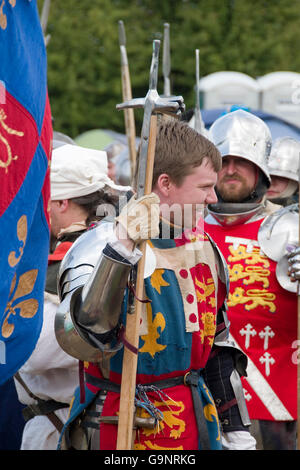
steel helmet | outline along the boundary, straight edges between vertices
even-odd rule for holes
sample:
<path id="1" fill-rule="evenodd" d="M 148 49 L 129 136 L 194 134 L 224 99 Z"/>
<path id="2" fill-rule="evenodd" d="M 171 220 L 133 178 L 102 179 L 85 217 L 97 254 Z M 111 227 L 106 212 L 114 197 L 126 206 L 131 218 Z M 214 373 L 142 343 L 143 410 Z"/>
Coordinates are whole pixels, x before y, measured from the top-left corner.
<path id="1" fill-rule="evenodd" d="M 209 132 L 209 139 L 213 142 L 220 152 L 222 157 L 229 155 L 244 158 L 250 161 L 260 168 L 270 185 L 270 177 L 267 164 L 267 161 L 271 151 L 272 141 L 271 133 L 267 125 L 261 119 L 249 112 L 242 109 L 236 110 L 220 117 L 211 125 Z"/>
<path id="2" fill-rule="evenodd" d="M 284 177 L 292 180 L 298 182 L 299 178 L 300 147 L 300 142 L 290 137 L 282 137 L 275 140 L 273 144 L 271 154 L 268 163 L 269 174 L 271 175 Z"/>

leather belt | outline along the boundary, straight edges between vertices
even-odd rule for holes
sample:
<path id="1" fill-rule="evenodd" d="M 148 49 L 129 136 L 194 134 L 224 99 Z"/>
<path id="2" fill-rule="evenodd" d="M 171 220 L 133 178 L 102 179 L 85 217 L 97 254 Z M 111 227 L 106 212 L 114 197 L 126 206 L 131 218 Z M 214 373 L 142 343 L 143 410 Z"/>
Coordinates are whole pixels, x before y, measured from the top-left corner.
<path id="1" fill-rule="evenodd" d="M 145 386 L 152 386 L 162 390 L 168 388 L 180 385 L 190 386 L 192 395 L 194 409 L 197 426 L 199 440 L 200 442 L 201 450 L 210 450 L 210 441 L 201 398 L 198 391 L 198 386 L 199 378 L 201 374 L 201 370 L 191 370 L 183 376 L 179 376 L 143 384 Z M 120 385 L 113 382 L 107 379 L 101 379 L 85 372 L 86 379 L 87 383 L 98 387 L 102 390 L 120 393 Z"/>
<path id="2" fill-rule="evenodd" d="M 18 371 L 14 377 L 20 383 L 31 398 L 37 401 L 37 404 L 31 404 L 26 406 L 22 411 L 23 416 L 25 421 L 27 421 L 35 417 L 35 416 L 42 415 L 46 416 L 59 432 L 61 432 L 63 427 L 63 423 L 54 412 L 56 410 L 69 407 L 69 404 L 55 401 L 56 400 L 43 400 L 38 397 L 34 394 L 31 391 L 23 380 Z"/>

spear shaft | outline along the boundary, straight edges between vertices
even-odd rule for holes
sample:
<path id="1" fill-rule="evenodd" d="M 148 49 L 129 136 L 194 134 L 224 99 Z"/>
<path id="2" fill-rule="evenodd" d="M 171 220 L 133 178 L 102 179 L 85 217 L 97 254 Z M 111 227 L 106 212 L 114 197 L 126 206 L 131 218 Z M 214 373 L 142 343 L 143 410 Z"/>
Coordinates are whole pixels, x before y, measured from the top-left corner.
<path id="1" fill-rule="evenodd" d="M 121 59 L 121 71 L 122 91 L 123 101 L 128 101 L 132 99 L 131 83 L 129 69 L 126 46 L 126 38 L 124 25 L 121 19 L 118 24 L 119 26 L 119 39 Z M 132 179 L 135 173 L 136 157 L 136 135 L 134 114 L 134 110 L 131 108 L 125 108 L 124 111 L 125 128 L 127 139 L 128 144 L 130 161 L 131 171 L 131 177 Z"/>

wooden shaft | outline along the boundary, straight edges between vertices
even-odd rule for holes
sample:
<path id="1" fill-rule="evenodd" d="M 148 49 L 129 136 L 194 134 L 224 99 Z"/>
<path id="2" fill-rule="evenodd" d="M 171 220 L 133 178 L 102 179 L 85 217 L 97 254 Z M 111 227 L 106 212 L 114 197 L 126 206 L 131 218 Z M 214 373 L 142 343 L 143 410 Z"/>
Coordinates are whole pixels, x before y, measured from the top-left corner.
<path id="1" fill-rule="evenodd" d="M 117 450 L 131 450 L 133 446 L 134 401 L 135 395 L 137 366 L 138 355 L 124 346 L 124 352 L 121 383 L 120 400 L 119 419 L 117 441 Z M 148 148 L 147 169 L 145 187 L 145 194 L 150 194 L 152 190 L 153 164 L 154 164 L 157 119 L 156 115 L 152 115 L 150 123 L 149 144 Z M 127 314 L 126 323 L 126 340 L 137 349 L 139 342 L 139 335 L 142 307 L 142 303 L 137 300 L 135 302 L 135 310 L 133 314 Z M 145 298 L 144 287 L 145 254 L 146 246 L 146 242 L 142 242 L 139 247 L 142 252 L 142 256 L 138 264 L 136 287 L 136 296 L 139 300 Z"/>
<path id="2" fill-rule="evenodd" d="M 135 127 L 134 110 L 131 108 L 126 108 L 124 111 L 125 129 L 128 143 L 130 160 L 131 172 L 131 178 L 133 178 L 135 172 L 136 158 L 136 134 Z M 123 101 L 129 101 L 132 99 L 132 95 L 130 77 L 128 65 L 123 65 L 121 70 L 122 86 Z"/>

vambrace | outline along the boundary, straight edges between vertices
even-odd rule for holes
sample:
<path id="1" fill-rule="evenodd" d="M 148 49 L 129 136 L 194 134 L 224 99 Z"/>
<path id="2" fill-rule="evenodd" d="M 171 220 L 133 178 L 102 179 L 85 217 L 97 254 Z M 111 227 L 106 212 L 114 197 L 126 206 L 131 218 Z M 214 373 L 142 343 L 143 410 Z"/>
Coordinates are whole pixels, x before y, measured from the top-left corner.
<path id="1" fill-rule="evenodd" d="M 251 423 L 249 417 L 240 376 L 246 376 L 247 358 L 245 354 L 236 347 L 234 343 L 228 339 L 229 333 L 229 323 L 227 317 L 225 307 L 219 311 L 217 329 L 214 345 L 207 363 L 204 369 L 204 378 L 211 392 L 215 402 L 223 432 L 228 432 L 242 430 L 247 431 Z"/>
<path id="2" fill-rule="evenodd" d="M 121 348 L 122 344 L 117 339 L 124 295 L 132 265 L 107 244 L 94 268 L 90 271 L 89 276 L 82 277 L 83 282 L 79 285 L 74 268 L 74 280 L 65 284 L 68 288 L 68 292 L 62 292 L 62 302 L 58 308 L 55 320 L 55 331 L 58 343 L 69 354 L 81 360 L 93 362 L 99 362 L 105 353 L 111 355 Z M 75 290 L 69 287 L 74 282 Z"/>
<path id="3" fill-rule="evenodd" d="M 107 342 L 106 337 L 118 324 L 125 290 L 127 286 L 129 276 L 132 266 L 128 261 L 121 257 L 108 245 L 102 252 L 102 254 L 89 279 L 83 288 L 81 293 L 80 300 L 77 304 L 77 310 L 75 314 L 76 320 L 79 326 L 91 332 L 102 341 Z"/>

